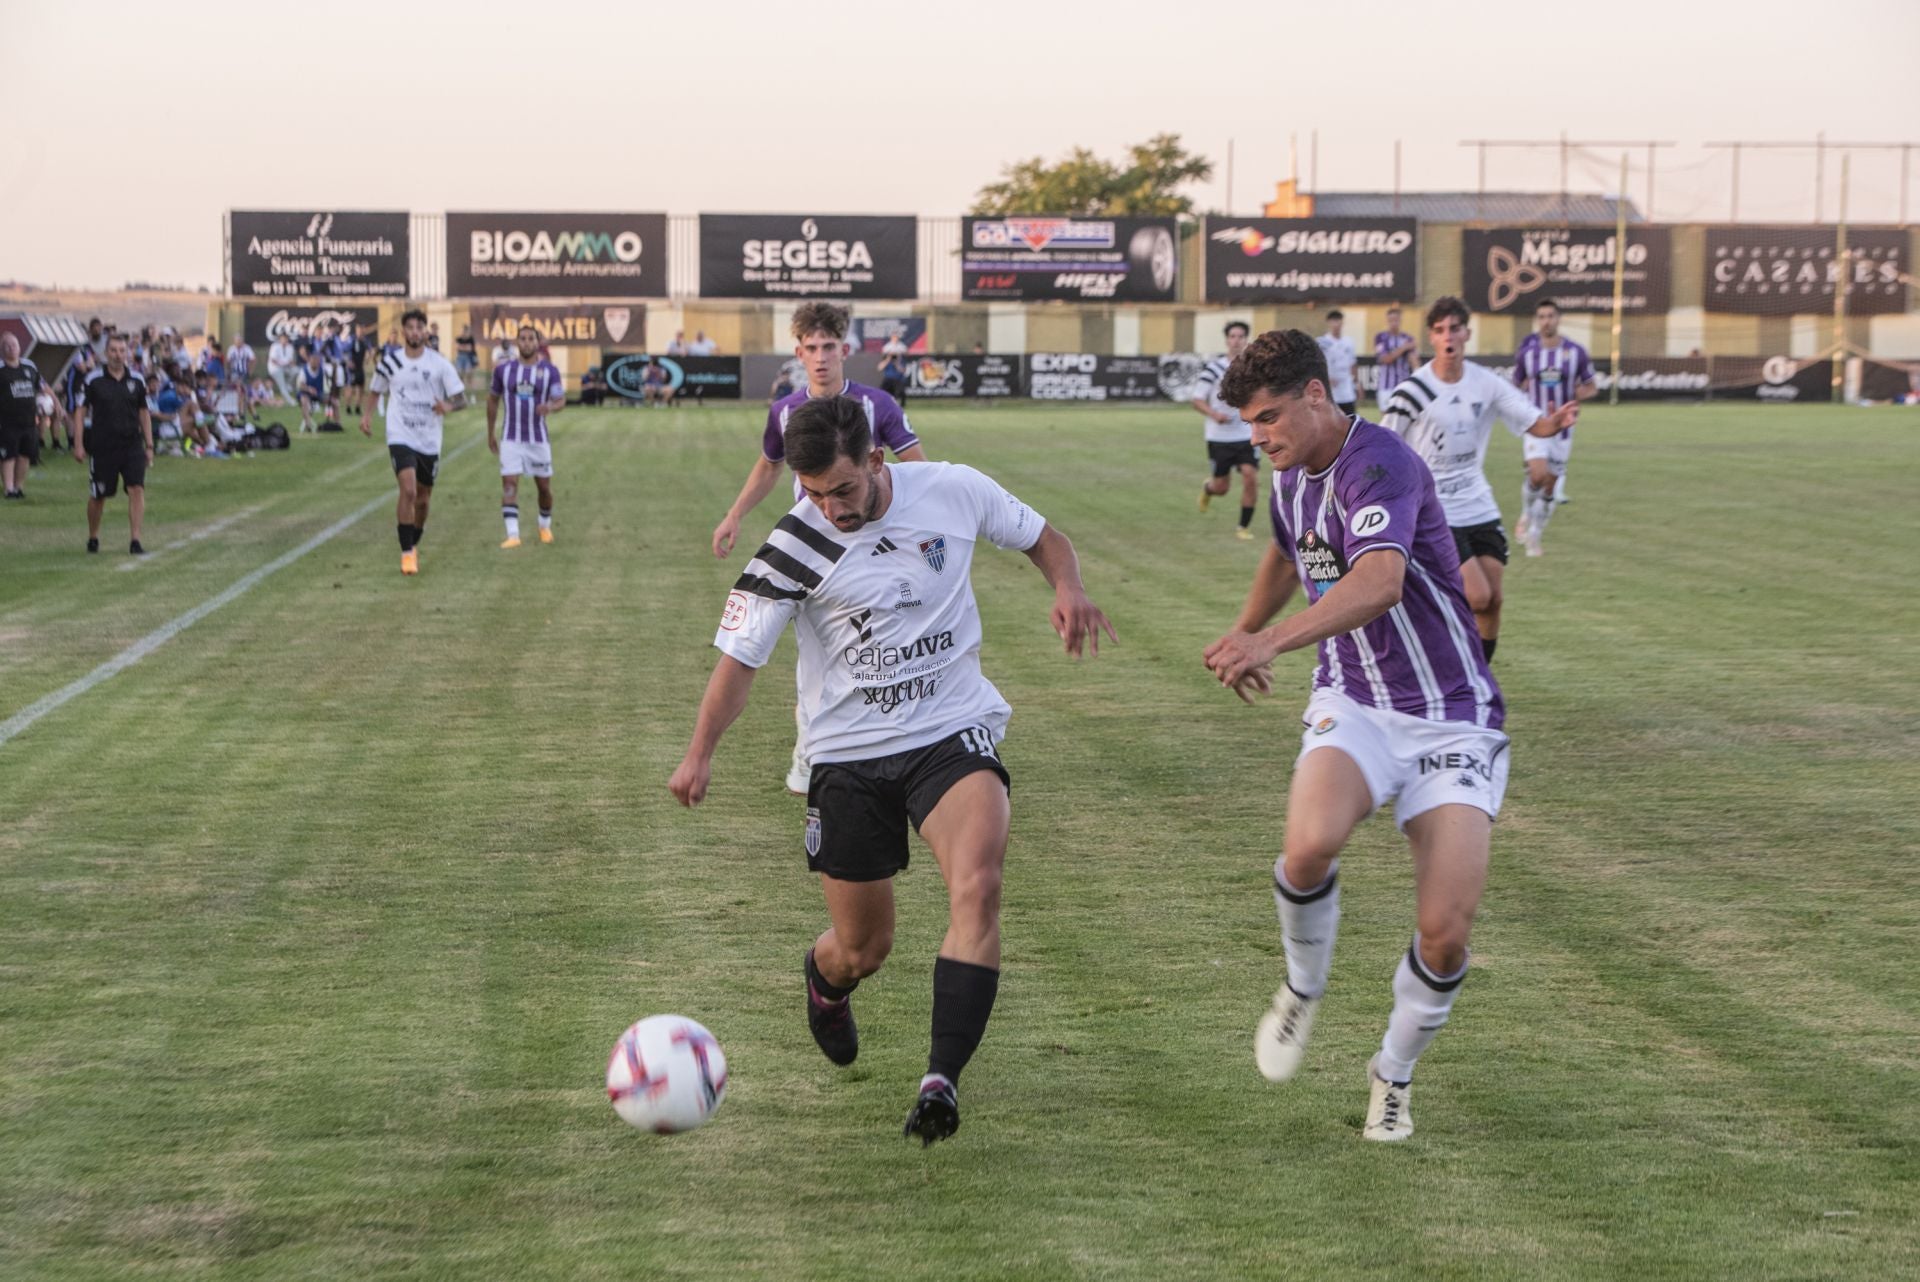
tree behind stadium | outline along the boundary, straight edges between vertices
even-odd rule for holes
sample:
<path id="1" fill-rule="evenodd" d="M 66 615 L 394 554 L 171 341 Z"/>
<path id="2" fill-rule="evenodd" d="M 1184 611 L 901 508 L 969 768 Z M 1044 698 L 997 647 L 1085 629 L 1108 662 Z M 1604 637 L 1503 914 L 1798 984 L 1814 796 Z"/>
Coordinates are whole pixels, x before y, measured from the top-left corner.
<path id="1" fill-rule="evenodd" d="M 1190 214 L 1194 202 L 1178 190 L 1187 183 L 1209 181 L 1213 171 L 1212 161 L 1186 151 L 1177 134 L 1162 134 L 1130 147 L 1124 164 L 1103 159 L 1086 148 L 1075 148 L 1067 157 L 1051 164 L 1038 156 L 1006 166 L 1001 180 L 981 188 L 969 213 L 989 216 L 1030 213 L 1100 216 L 1137 216 Z"/>

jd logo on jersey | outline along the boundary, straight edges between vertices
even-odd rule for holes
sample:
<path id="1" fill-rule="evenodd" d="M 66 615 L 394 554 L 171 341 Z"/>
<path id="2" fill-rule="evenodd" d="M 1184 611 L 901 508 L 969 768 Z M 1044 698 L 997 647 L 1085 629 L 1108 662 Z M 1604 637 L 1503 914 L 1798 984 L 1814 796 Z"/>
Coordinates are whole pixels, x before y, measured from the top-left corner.
<path id="1" fill-rule="evenodd" d="M 1354 537 L 1365 538 L 1385 530 L 1389 523 L 1389 514 L 1383 505 L 1371 505 L 1356 511 L 1349 520 L 1349 527 Z"/>
<path id="2" fill-rule="evenodd" d="M 918 547 L 926 563 L 937 573 L 943 573 L 946 556 L 946 544 L 944 536 L 936 536 L 931 539 L 920 541 Z"/>

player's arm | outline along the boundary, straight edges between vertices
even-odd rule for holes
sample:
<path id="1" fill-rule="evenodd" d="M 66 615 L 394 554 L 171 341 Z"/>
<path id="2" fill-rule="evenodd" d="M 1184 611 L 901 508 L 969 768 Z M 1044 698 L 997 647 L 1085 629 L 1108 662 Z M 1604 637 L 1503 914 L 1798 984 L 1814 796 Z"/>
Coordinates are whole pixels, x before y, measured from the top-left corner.
<path id="1" fill-rule="evenodd" d="M 70 438 L 74 435 L 73 417 L 64 405 L 63 400 L 43 379 L 41 383 L 41 390 L 48 398 L 53 408 L 53 418 L 66 426 Z"/>
<path id="2" fill-rule="evenodd" d="M 1281 654 L 1314 645 L 1330 637 L 1358 630 L 1396 606 L 1401 599 L 1406 567 L 1406 554 L 1395 544 L 1377 544 L 1359 554 L 1346 574 L 1310 607 L 1259 631 L 1229 633 L 1205 651 L 1206 665 L 1223 684 L 1245 695 L 1242 685 L 1262 667 Z"/>
<path id="3" fill-rule="evenodd" d="M 756 460 L 741 490 L 712 535 L 712 549 L 716 557 L 724 559 L 728 555 L 738 536 L 741 521 L 746 513 L 751 512 L 772 490 L 780 475 L 781 464 L 766 457 L 763 452 Z"/>
<path id="4" fill-rule="evenodd" d="M 70 426 L 70 433 L 72 445 L 72 456 L 78 461 L 86 461 L 85 432 L 89 417 L 89 406 L 83 386 L 82 394 L 74 409 Z"/>
<path id="5" fill-rule="evenodd" d="M 1208 419 L 1215 422 L 1225 423 L 1230 420 L 1223 414 L 1215 411 L 1205 396 L 1195 396 L 1189 402 L 1190 406 L 1195 409 Z"/>
<path id="6" fill-rule="evenodd" d="M 1550 413 L 1543 414 L 1520 388 L 1500 380 L 1495 380 L 1496 412 L 1516 435 L 1530 435 L 1544 438 L 1553 436 L 1574 424 L 1578 414 L 1578 401 L 1568 401 Z"/>
<path id="7" fill-rule="evenodd" d="M 722 652 L 711 675 L 700 705 L 693 735 L 685 754 L 669 781 L 669 790 L 683 806 L 692 807 L 704 799 L 710 783 L 712 758 L 722 736 L 746 707 L 756 669 Z"/>
<path id="8" fill-rule="evenodd" d="M 152 462 L 155 450 L 152 424 L 150 411 L 143 402 L 138 412 L 138 420 L 144 442 L 144 447 L 150 464 Z"/>
<path id="9" fill-rule="evenodd" d="M 1575 399 L 1582 402 L 1591 399 L 1598 394 L 1597 378 L 1590 359 L 1583 349 L 1576 375 L 1578 380 L 1575 390 Z"/>
<path id="10" fill-rule="evenodd" d="M 390 382 L 383 369 L 377 366 L 375 372 L 368 381 L 368 388 L 374 395 L 363 398 L 360 428 L 364 435 L 371 436 L 371 424 L 373 412 L 376 405 L 383 401 L 390 388 Z M 307 397 L 304 382 L 298 390 L 302 401 Z"/>
<path id="11" fill-rule="evenodd" d="M 1108 618 L 1087 596 L 1082 582 L 1076 553 L 1069 539 L 1048 523 L 1026 554 L 1056 593 L 1050 616 L 1051 625 L 1063 641 L 1067 653 L 1078 659 L 1084 651 L 1097 658 L 1099 630 L 1104 629 L 1110 639 L 1117 643 L 1117 634 Z"/>
<path id="12" fill-rule="evenodd" d="M 1284 608 L 1299 584 L 1291 560 L 1276 543 L 1270 542 L 1256 571 L 1241 612 L 1229 635 L 1249 636 L 1265 628 Z M 1231 687 L 1242 700 L 1252 704 L 1254 694 L 1265 694 L 1271 691 L 1271 670 L 1268 664 L 1260 664 L 1251 669 Z M 1217 642 L 1202 654 L 1211 668 L 1213 654 L 1223 643 Z"/>
<path id="13" fill-rule="evenodd" d="M 915 443 L 895 452 L 896 460 L 902 462 L 921 462 L 928 461 L 928 456 L 916 439 Z"/>
<path id="14" fill-rule="evenodd" d="M 490 391 L 486 403 L 486 425 L 488 446 L 491 452 L 498 454 L 499 444 L 496 428 L 500 397 L 497 391 Z"/>

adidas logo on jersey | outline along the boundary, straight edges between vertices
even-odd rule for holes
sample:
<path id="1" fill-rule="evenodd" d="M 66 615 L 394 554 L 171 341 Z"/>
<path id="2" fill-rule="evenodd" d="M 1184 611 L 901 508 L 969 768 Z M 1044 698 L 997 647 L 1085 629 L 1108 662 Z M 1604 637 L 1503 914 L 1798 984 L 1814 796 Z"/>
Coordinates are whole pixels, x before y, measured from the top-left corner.
<path id="1" fill-rule="evenodd" d="M 897 546 L 888 538 L 883 536 L 869 555 L 876 557 L 897 550 Z"/>

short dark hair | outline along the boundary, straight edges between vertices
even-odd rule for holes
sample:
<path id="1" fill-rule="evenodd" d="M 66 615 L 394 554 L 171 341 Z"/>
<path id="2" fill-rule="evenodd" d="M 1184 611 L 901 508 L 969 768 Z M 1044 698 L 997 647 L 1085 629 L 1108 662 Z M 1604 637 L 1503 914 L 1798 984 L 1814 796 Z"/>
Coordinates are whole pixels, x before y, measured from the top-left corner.
<path id="1" fill-rule="evenodd" d="M 1550 308 L 1558 314 L 1561 310 L 1557 302 L 1551 298 L 1542 298 L 1536 302 L 1534 311 L 1537 311 L 1543 308 Z"/>
<path id="2" fill-rule="evenodd" d="M 516 339 L 521 333 L 533 332 L 538 339 L 539 333 L 537 327 L 529 323 L 526 323 L 519 326 L 516 332 Z"/>
<path id="3" fill-rule="evenodd" d="M 798 475 L 816 475 L 830 469 L 839 457 L 863 462 L 872 451 L 872 433 L 865 411 L 860 403 L 846 396 L 809 399 L 792 413 L 785 434 L 785 454 L 790 467 Z"/>
<path id="4" fill-rule="evenodd" d="M 1328 312 L 1325 319 L 1330 321 L 1335 320 L 1343 320 L 1344 316 L 1342 311 L 1336 308 Z"/>
<path id="5" fill-rule="evenodd" d="M 1426 313 L 1425 324 L 1429 329 L 1449 318 L 1457 319 L 1463 324 L 1470 324 L 1471 314 L 1464 301 L 1455 296 L 1447 295 L 1436 300 Z"/>
<path id="6" fill-rule="evenodd" d="M 1402 310 L 1400 306 L 1396 304 L 1388 307 L 1386 310 L 1386 315 L 1393 315 L 1400 314 Z"/>
<path id="7" fill-rule="evenodd" d="M 831 303 L 816 301 L 804 303 L 796 309 L 792 317 L 791 328 L 794 339 L 803 341 L 810 333 L 823 332 L 836 339 L 845 340 L 851 319 L 847 310 Z"/>
<path id="8" fill-rule="evenodd" d="M 1257 392 L 1264 391 L 1278 395 L 1292 394 L 1301 390 L 1310 381 L 1318 379 L 1324 387 L 1331 388 L 1325 355 L 1316 339 L 1297 329 L 1268 331 L 1253 340 L 1243 354 L 1230 364 L 1219 385 L 1220 398 L 1233 409 L 1245 409 Z"/>
<path id="9" fill-rule="evenodd" d="M 1252 330 L 1248 322 L 1240 320 L 1233 320 L 1224 325 L 1223 334 L 1230 337 L 1236 329 L 1249 336 Z"/>
<path id="10" fill-rule="evenodd" d="M 412 320 L 418 320 L 424 325 L 429 323 L 428 318 L 423 309 L 413 308 L 401 313 L 400 322 L 402 326 Z"/>

